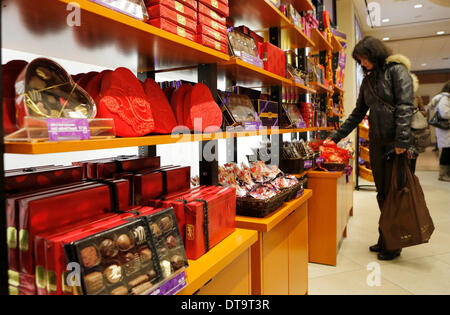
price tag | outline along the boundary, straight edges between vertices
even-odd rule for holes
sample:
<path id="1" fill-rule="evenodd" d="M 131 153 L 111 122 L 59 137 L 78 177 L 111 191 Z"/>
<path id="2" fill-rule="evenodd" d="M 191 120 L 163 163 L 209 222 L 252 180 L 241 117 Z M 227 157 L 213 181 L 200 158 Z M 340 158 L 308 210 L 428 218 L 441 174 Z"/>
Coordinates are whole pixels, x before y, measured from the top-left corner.
<path id="1" fill-rule="evenodd" d="M 89 123 L 87 119 L 53 118 L 46 119 L 48 128 L 49 138 L 50 141 L 57 141 L 80 140 L 86 140 L 90 139 L 90 134 Z"/>
<path id="2" fill-rule="evenodd" d="M 304 160 L 304 168 L 312 168 L 313 163 L 312 162 L 314 161 L 310 160 L 306 160 L 305 162 Z"/>
<path id="3" fill-rule="evenodd" d="M 323 157 L 319 157 L 315 159 L 316 164 L 320 164 L 324 162 L 324 161 Z"/>

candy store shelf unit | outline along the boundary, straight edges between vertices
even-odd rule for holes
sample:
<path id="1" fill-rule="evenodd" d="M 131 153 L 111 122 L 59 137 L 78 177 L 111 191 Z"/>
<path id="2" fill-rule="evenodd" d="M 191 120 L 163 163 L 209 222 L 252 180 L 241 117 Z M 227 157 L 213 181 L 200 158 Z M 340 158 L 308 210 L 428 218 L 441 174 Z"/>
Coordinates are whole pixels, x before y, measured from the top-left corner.
<path id="1" fill-rule="evenodd" d="M 338 39 L 334 34 L 331 39 L 332 39 L 331 43 L 332 47 L 332 52 L 335 53 L 340 51 L 344 48 L 343 47 Z"/>
<path id="2" fill-rule="evenodd" d="M 284 204 L 281 208 L 264 218 L 255 218 L 243 216 L 236 216 L 237 227 L 258 231 L 258 240 L 251 248 L 252 295 L 288 294 L 292 295 L 307 294 L 308 288 L 308 215 L 309 201 L 313 194 L 312 190 L 305 189 L 304 194 L 300 197 Z"/>
<path id="3" fill-rule="evenodd" d="M 287 0 L 282 2 L 287 3 L 291 3 L 297 11 L 305 11 L 314 10 L 315 7 L 314 6 L 310 0 Z"/>
<path id="4" fill-rule="evenodd" d="M 267 135 L 271 135 L 300 132 L 333 130 L 333 127 L 313 127 L 315 128 L 291 129 L 266 129 L 251 131 L 242 131 L 224 132 L 205 134 L 158 135 L 141 137 L 123 138 L 88 140 L 72 141 L 50 142 L 38 142 L 34 143 L 22 142 L 5 142 L 5 153 L 26 154 L 40 154 L 95 150 L 141 146 L 150 146 L 167 144 L 216 140 L 223 139 Z"/>
<path id="5" fill-rule="evenodd" d="M 308 174 L 308 189 L 312 189 L 314 193 L 309 202 L 308 229 L 309 255 L 309 262 L 336 266 L 337 260 L 337 254 L 343 238 L 347 236 L 347 224 L 349 217 L 353 215 L 353 175 L 348 176 L 348 181 L 344 172 L 324 172 L 310 171 Z"/>
<path id="6" fill-rule="evenodd" d="M 334 84 L 333 83 L 333 87 L 334 93 L 344 93 L 345 91 L 340 87 Z"/>
<path id="7" fill-rule="evenodd" d="M 262 68 L 253 65 L 233 57 L 227 62 L 223 62 L 218 64 L 219 71 L 227 76 L 227 78 L 234 79 L 238 85 L 241 85 L 255 88 L 275 86 L 293 86 L 297 88 L 300 93 L 315 93 L 316 91 L 309 87 L 286 78 L 277 75 Z"/>
<path id="8" fill-rule="evenodd" d="M 311 31 L 311 37 L 314 43 L 315 43 L 314 48 L 317 50 L 324 50 L 329 51 L 333 50 L 333 47 L 327 40 L 320 32 L 317 28 L 313 28 Z"/>
<path id="9" fill-rule="evenodd" d="M 360 157 L 364 160 L 370 163 L 370 149 L 363 147 L 361 147 L 359 142 L 360 138 L 365 139 L 363 140 L 369 141 L 369 128 L 362 124 L 359 124 L 357 129 L 356 140 L 356 166 L 355 168 L 356 176 L 355 190 L 359 191 L 360 190 L 367 190 L 372 191 L 376 190 L 375 185 L 360 185 L 360 177 L 365 180 L 373 183 L 374 181 L 372 170 L 365 167 L 359 164 L 359 159 Z"/>
<path id="10" fill-rule="evenodd" d="M 187 281 L 187 285 L 178 295 L 190 295 L 195 293 L 201 295 L 251 295 L 250 247 L 258 241 L 257 232 L 251 230 L 238 228 L 230 235 L 197 260 L 188 260 L 189 265 L 186 270 Z"/>
<path id="11" fill-rule="evenodd" d="M 282 41 L 281 46 L 285 49 L 301 48 L 314 46 L 314 42 L 309 38 L 295 25 L 276 7 L 268 0 L 247 0 L 243 1 L 239 0 L 230 0 L 230 15 L 235 22 L 235 25 L 245 24 L 257 32 L 261 32 L 265 35 L 268 35 L 269 28 L 277 27 L 281 29 Z"/>
<path id="12" fill-rule="evenodd" d="M 312 82 L 308 83 L 320 94 L 321 93 L 333 93 L 333 89 L 328 88 L 324 85 L 319 82 Z"/>

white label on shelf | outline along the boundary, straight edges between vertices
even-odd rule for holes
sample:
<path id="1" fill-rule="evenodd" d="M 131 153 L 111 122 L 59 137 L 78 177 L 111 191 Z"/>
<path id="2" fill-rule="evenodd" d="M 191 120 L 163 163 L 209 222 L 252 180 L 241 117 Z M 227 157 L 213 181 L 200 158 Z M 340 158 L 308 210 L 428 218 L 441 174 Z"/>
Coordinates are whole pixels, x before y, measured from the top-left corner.
<path id="1" fill-rule="evenodd" d="M 102 0 L 98 1 L 101 2 L 112 8 L 117 9 L 117 10 L 127 14 L 133 16 L 138 19 L 143 20 L 144 18 L 141 5 L 137 3 L 132 2 L 128 0 Z"/>

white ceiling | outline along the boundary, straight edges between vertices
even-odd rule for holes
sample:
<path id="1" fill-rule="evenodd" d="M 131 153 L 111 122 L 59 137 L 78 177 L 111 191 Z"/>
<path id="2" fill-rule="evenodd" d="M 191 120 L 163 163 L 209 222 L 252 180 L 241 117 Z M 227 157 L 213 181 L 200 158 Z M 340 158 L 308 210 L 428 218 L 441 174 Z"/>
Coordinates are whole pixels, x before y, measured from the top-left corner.
<path id="1" fill-rule="evenodd" d="M 367 0 L 370 9 L 374 6 L 372 13 L 374 21 L 369 25 L 366 5 L 364 0 L 353 0 L 354 2 L 364 35 L 370 35 L 382 39 L 386 37 L 391 38 L 385 43 L 393 49 L 394 53 L 400 53 L 408 56 L 411 60 L 413 71 L 445 69 L 450 69 L 450 0 Z M 437 31 L 444 31 L 445 35 L 437 35 Z M 418 4 L 422 4 L 423 8 L 413 8 Z M 389 19 L 389 22 L 382 22 L 383 19 Z"/>

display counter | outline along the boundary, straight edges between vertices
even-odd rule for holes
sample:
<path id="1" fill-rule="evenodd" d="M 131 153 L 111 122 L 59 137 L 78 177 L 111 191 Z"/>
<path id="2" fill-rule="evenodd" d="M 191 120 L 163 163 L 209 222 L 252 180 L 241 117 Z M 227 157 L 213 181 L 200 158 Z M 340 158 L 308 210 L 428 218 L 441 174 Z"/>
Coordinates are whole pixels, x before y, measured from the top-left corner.
<path id="1" fill-rule="evenodd" d="M 257 242 L 251 248 L 252 295 L 302 295 L 307 294 L 308 288 L 308 200 L 314 195 L 310 189 L 306 189 L 303 196 L 286 203 L 278 210 L 264 218 L 237 216 L 236 221 L 237 227 L 257 231 L 258 235 Z"/>
<path id="2" fill-rule="evenodd" d="M 341 243 L 347 232 L 347 224 L 349 216 L 353 215 L 353 180 L 351 175 L 347 177 L 344 172 L 322 172 L 312 171 L 308 173 L 308 188 L 315 192 L 312 197 L 309 203 L 308 229 L 309 243 L 309 262 L 331 265 L 336 266 L 337 254 Z"/>

